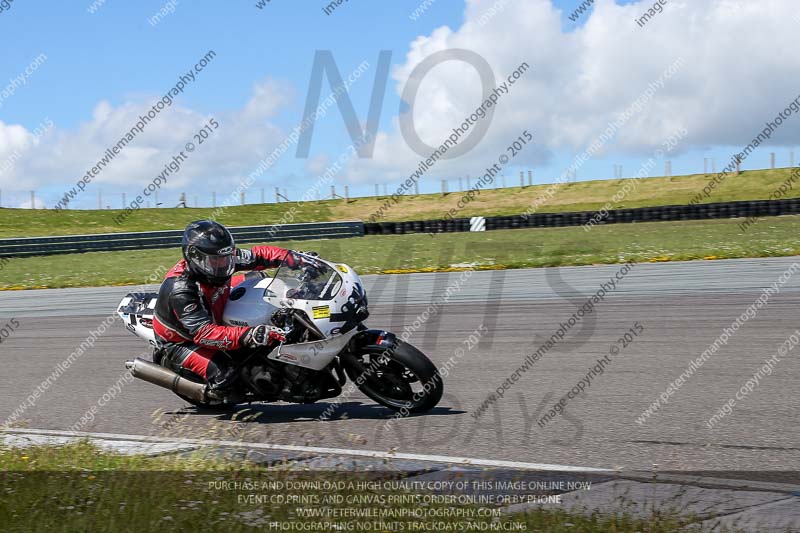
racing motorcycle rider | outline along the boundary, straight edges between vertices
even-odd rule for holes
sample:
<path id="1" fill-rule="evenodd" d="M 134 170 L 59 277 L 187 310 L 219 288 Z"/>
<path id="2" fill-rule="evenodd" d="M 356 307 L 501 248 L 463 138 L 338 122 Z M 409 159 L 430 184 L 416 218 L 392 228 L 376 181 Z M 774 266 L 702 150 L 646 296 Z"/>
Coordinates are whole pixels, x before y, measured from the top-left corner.
<path id="1" fill-rule="evenodd" d="M 190 223 L 184 232 L 182 244 L 183 259 L 167 273 L 159 291 L 153 324 L 157 339 L 156 362 L 186 377 L 193 374 L 207 382 L 211 390 L 225 389 L 235 378 L 234 362 L 230 359 L 239 349 L 269 346 L 285 340 L 281 329 L 268 325 L 244 327 L 222 325 L 223 310 L 229 297 L 232 273 L 243 270 L 260 270 L 277 267 L 288 256 L 290 261 L 294 257 L 285 249 L 273 246 L 256 246 L 250 250 L 236 249 L 233 237 L 227 228 L 215 221 L 203 220 Z"/>

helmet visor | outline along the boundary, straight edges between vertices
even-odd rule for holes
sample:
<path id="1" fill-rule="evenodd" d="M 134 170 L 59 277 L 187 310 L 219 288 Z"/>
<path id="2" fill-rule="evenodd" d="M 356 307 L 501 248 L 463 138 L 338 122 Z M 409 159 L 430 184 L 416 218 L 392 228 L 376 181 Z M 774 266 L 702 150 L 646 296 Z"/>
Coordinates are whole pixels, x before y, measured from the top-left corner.
<path id="1" fill-rule="evenodd" d="M 235 267 L 235 256 L 233 252 L 224 254 L 208 254 L 194 247 L 189 252 L 189 256 L 195 269 L 210 278 L 228 278 L 234 273 Z"/>

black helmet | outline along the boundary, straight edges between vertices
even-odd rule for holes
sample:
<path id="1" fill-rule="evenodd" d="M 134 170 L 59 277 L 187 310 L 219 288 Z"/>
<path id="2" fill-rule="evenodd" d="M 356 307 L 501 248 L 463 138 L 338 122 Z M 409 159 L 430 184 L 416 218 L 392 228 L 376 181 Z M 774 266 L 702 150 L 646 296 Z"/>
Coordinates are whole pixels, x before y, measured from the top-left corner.
<path id="1" fill-rule="evenodd" d="M 202 281 L 214 285 L 223 285 L 229 280 L 235 269 L 235 245 L 233 237 L 228 229 L 216 222 L 208 220 L 203 220 L 190 223 L 183 234 L 182 247 L 183 255 L 190 273 Z"/>

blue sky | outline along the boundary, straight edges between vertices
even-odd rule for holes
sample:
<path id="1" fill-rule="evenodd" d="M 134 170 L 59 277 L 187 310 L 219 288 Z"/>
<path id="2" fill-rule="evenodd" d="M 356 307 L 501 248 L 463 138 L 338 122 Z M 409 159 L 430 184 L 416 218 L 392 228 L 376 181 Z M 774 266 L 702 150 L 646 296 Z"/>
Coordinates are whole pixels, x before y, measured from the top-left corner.
<path id="1" fill-rule="evenodd" d="M 41 109 L 46 106 L 54 122 L 72 128 L 87 117 L 99 99 L 119 103 L 135 93 L 159 94 L 201 53 L 213 48 L 221 58 L 204 76 L 204 81 L 181 98 L 184 105 L 212 111 L 240 106 L 249 96 L 250 86 L 267 76 L 290 81 L 305 94 L 316 49 L 332 49 L 343 73 L 354 68 L 364 59 L 373 61 L 381 49 L 393 50 L 396 60 L 405 53 L 411 40 L 443 25 L 457 27 L 463 20 L 462 1 L 438 0 L 415 22 L 408 17 L 419 2 L 405 2 L 349 0 L 328 16 L 321 10 L 326 2 L 311 0 L 272 0 L 262 11 L 254 7 L 256 0 L 224 6 L 217 2 L 178 2 L 174 11 L 153 28 L 147 21 L 167 4 L 161 0 L 140 0 L 134 3 L 108 0 L 92 15 L 86 11 L 91 1 L 35 2 L 16 0 L 9 11 L 0 13 L 0 29 L 7 44 L 0 60 L 0 82 L 20 72 L 29 60 L 44 52 L 50 61 L 0 114 L 3 121 L 35 126 L 40 119 Z M 365 109 L 368 87 L 356 88 L 351 98 Z M 559 0 L 554 3 L 566 11 L 574 2 Z M 564 13 L 564 27 L 575 26 Z M 397 101 L 386 101 L 386 108 L 397 106 Z M 294 111 L 301 113 L 300 101 Z"/>
<path id="2" fill-rule="evenodd" d="M 332 49 L 343 72 L 353 68 L 365 59 L 373 59 L 377 51 L 384 48 L 402 52 L 417 33 L 430 31 L 435 25 L 458 23 L 461 12 L 433 4 L 429 15 L 414 24 L 407 17 L 410 9 L 396 2 L 348 2 L 329 17 L 321 11 L 322 2 L 273 0 L 262 11 L 254 7 L 254 1 L 225 6 L 218 2 L 179 2 L 174 11 L 153 28 L 147 21 L 166 4 L 160 0 L 145 0 L 131 3 L 109 0 L 94 14 L 87 13 L 88 2 L 45 2 L 46 10 L 40 4 L 17 0 L 9 12 L 0 14 L 0 28 L 13 53 L 0 56 L 0 70 L 9 77 L 21 71 L 28 61 L 44 51 L 48 57 L 47 67 L 37 72 L 29 87 L 14 97 L 13 104 L 2 109 L 2 120 L 36 125 L 44 105 L 55 122 L 69 128 L 86 119 L 99 99 L 122 104 L 131 94 L 160 94 L 203 53 L 212 48 L 220 57 L 203 75 L 203 81 L 180 98 L 183 105 L 211 112 L 243 105 L 253 85 L 266 77 L 290 81 L 298 91 L 305 93 L 315 49 Z M 357 102 L 368 91 L 356 90 L 352 97 Z M 407 22 L 395 26 L 389 22 Z"/>
<path id="3" fill-rule="evenodd" d="M 499 107 L 482 147 L 432 171 L 422 182 L 422 191 L 438 191 L 439 179 L 478 174 L 525 127 L 535 135 L 537 145 L 506 170 L 512 184 L 519 169 L 535 168 L 537 182 L 553 181 L 613 115 L 621 110 L 678 54 L 692 59 L 693 52 L 674 33 L 693 8 L 696 16 L 718 17 L 719 1 L 697 0 L 698 8 L 678 0 L 643 29 L 628 27 L 649 2 L 598 0 L 597 12 L 582 15 L 577 25 L 566 18 L 580 2 L 567 0 L 500 0 L 508 4 L 480 31 L 470 31 L 467 24 L 496 0 L 435 0 L 415 21 L 408 16 L 424 2 L 348 0 L 327 16 L 320 0 L 271 0 L 262 10 L 255 7 L 256 0 L 233 3 L 180 1 L 155 27 L 147 21 L 168 3 L 161 0 L 132 2 L 109 0 L 89 14 L 89 0 L 67 2 L 14 0 L 0 15 L 0 27 L 5 45 L 0 60 L 0 92 L 41 53 L 47 58 L 13 93 L 0 101 L 0 163 L 12 156 L 15 168 L 0 174 L 3 206 L 22 206 L 32 188 L 49 207 L 103 155 L 103 148 L 125 131 L 128 118 L 146 110 L 210 49 L 218 55 L 176 101 L 175 116 L 168 115 L 142 141 L 140 161 L 122 161 L 110 165 L 72 206 L 96 207 L 96 190 L 101 188 L 115 208 L 119 192 L 135 195 L 210 116 L 221 120 L 220 140 L 212 139 L 163 191 L 164 203 L 174 203 L 183 190 L 209 204 L 211 189 L 224 196 L 301 121 L 315 50 L 331 50 L 344 76 L 366 60 L 371 67 L 348 92 L 361 121 L 366 119 L 379 50 L 392 50 L 392 74 L 386 89 L 379 130 L 387 139 L 371 161 L 356 161 L 334 178 L 338 186 L 349 184 L 354 194 L 371 194 L 374 183 L 399 184 L 415 167 L 416 154 L 388 158 L 380 154 L 398 154 L 396 124 L 403 78 L 423 51 L 454 45 L 473 48 L 487 57 L 498 79 L 523 60 L 534 66 L 525 83 Z M 693 125 L 685 143 L 670 156 L 674 173 L 700 171 L 704 157 L 714 157 L 720 170 L 734 147 L 747 143 L 767 116 L 797 90 L 777 78 L 765 94 L 756 83 L 737 88 L 733 96 L 691 95 L 697 72 L 713 74 L 714 66 L 688 66 L 656 96 L 663 136 L 680 125 L 667 107 L 685 108 L 687 100 L 714 115 Z M 254 189 L 285 187 L 297 198 L 351 142 L 339 112 L 334 108 L 316 124 L 309 160 L 297 160 L 293 149 L 259 179 Z M 658 138 L 645 139 L 633 130 L 650 131 L 660 121 L 644 112 L 620 138 L 577 170 L 578 179 L 613 177 L 613 165 L 620 163 L 630 175 L 659 146 Z M 447 123 L 449 118 L 462 116 L 480 102 L 474 91 L 456 94 L 462 84 L 451 76 L 437 85 L 435 76 L 418 103 L 421 135 L 434 145 L 441 132 L 433 122 Z M 780 166 L 786 166 L 796 126 L 785 127 L 775 146 L 755 153 L 745 168 L 766 167 L 770 150 L 778 152 Z M 242 127 L 245 110 L 257 93 L 276 106 Z M 560 68 L 597 93 L 597 100 L 587 102 L 582 92 L 550 73 Z M 647 44 L 632 43 L 628 51 L 613 39 L 614 24 L 624 24 L 632 39 L 651 39 Z M 527 113 L 526 107 L 549 107 L 562 96 L 571 100 L 565 111 Z M 620 54 L 608 67 L 580 58 L 602 50 L 603 55 Z M 752 116 L 742 116 L 742 106 L 759 97 L 776 102 L 774 106 L 759 104 Z M 30 133 L 47 117 L 55 125 L 43 138 L 33 141 Z M 757 38 L 779 41 L 781 33 L 764 27 Z M 639 47 L 661 45 L 648 61 Z M 731 133 L 730 120 L 737 112 L 742 132 Z M 698 47 L 725 50 L 724 43 L 698 43 Z M 557 28 L 547 15 L 561 9 Z M 596 88 L 617 78 L 620 88 Z M 520 17 L 530 17 L 523 29 L 513 27 Z M 668 54 L 664 43 L 685 49 Z M 661 174 L 661 160 L 652 174 Z M 322 97 L 330 93 L 326 80 Z M 554 36 L 541 42 L 539 35 Z"/>

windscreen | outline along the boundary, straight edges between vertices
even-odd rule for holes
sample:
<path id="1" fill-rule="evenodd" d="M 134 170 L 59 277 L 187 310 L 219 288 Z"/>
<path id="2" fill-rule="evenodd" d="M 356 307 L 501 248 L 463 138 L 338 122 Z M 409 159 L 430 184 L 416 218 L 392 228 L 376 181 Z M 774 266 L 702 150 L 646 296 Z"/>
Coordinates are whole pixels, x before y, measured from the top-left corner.
<path id="1" fill-rule="evenodd" d="M 312 256 L 291 251 L 279 267 L 273 280 L 268 287 L 266 291 L 268 295 L 286 298 L 308 300 L 331 300 L 342 285 L 342 280 L 338 273 L 325 263 Z"/>

